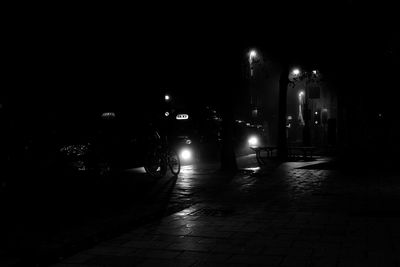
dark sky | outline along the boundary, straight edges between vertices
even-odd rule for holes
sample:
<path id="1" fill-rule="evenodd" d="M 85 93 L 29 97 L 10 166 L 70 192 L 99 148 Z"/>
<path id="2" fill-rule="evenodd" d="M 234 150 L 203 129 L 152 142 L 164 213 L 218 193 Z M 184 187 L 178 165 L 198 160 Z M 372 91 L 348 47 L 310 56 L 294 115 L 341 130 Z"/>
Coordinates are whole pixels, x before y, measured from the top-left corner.
<path id="1" fill-rule="evenodd" d="M 333 1 L 327 4 L 320 4 L 313 2 L 264 6 L 238 4 L 234 6 L 169 5 L 161 6 L 135 6 L 123 9 L 72 8 L 71 13 L 62 8 L 25 15 L 12 16 L 6 23 L 6 75 L 10 80 L 8 90 L 29 102 L 31 97 L 52 103 L 57 99 L 64 102 L 69 99 L 107 99 L 125 100 L 133 95 L 152 95 L 164 88 L 188 93 L 192 96 L 214 93 L 226 94 L 235 83 L 247 50 L 253 46 L 263 50 L 263 56 L 274 62 L 280 62 L 284 57 L 292 62 L 320 66 L 338 77 L 339 69 L 357 64 L 377 66 L 390 46 L 390 39 L 395 40 L 395 25 L 388 5 L 371 6 L 355 1 Z M 231 84 L 226 86 L 228 80 Z"/>

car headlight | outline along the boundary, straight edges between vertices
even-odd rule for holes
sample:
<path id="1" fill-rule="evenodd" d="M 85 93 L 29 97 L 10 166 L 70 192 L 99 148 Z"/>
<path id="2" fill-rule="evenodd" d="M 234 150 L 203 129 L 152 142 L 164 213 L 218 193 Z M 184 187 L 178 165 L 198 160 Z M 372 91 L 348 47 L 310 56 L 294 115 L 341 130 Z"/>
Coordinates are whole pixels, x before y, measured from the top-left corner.
<path id="1" fill-rule="evenodd" d="M 252 137 L 249 137 L 248 142 L 249 146 L 252 146 L 253 147 L 258 145 L 259 143 L 258 137 L 254 136 L 250 136 Z"/>
<path id="2" fill-rule="evenodd" d="M 182 149 L 180 153 L 180 158 L 185 161 L 187 161 L 191 159 L 192 158 L 192 154 L 191 150 L 187 149 Z"/>

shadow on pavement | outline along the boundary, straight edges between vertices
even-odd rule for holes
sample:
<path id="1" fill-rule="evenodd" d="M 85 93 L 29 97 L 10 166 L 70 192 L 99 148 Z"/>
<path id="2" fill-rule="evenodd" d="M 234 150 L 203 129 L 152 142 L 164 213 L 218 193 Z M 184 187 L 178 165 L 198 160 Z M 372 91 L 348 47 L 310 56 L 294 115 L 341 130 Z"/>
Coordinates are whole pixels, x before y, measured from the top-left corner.
<path id="1" fill-rule="evenodd" d="M 136 226 L 160 216 L 173 213 L 186 207 L 176 207 L 168 212 L 168 206 L 170 195 L 178 179 L 170 175 L 160 179 L 153 178 L 144 173 L 129 171 L 118 172 L 108 176 L 98 176 L 86 173 L 32 172 L 27 171 L 15 173 L 12 182 L 1 192 L 2 226 L 0 232 L 0 251 L 5 251 L 8 256 L 18 258 L 20 263 L 16 266 L 44 266 L 66 256 L 130 229 Z"/>
<path id="2" fill-rule="evenodd" d="M 391 159 L 384 160 L 380 159 L 381 160 L 366 159 L 364 160 L 360 159 L 356 159 L 352 161 L 348 161 L 335 159 L 331 159 L 330 161 L 324 162 L 299 167 L 299 169 L 320 170 L 329 170 L 334 171 L 345 172 L 350 173 L 354 175 L 376 174 L 383 175 L 390 175 L 398 173 L 397 167 L 395 161 Z"/>

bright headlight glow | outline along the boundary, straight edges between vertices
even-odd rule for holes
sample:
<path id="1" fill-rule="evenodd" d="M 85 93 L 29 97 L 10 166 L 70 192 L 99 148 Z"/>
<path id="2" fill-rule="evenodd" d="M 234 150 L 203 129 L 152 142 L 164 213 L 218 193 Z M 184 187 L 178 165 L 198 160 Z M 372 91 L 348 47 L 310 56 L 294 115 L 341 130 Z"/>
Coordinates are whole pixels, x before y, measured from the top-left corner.
<path id="1" fill-rule="evenodd" d="M 190 160 L 192 156 L 192 154 L 190 150 L 188 149 L 183 149 L 180 154 L 180 157 L 181 159 L 187 161 L 185 160 Z"/>
<path id="2" fill-rule="evenodd" d="M 296 68 L 297 69 L 295 69 L 292 71 L 293 75 L 297 75 L 296 76 L 300 74 L 300 70 Z"/>
<path id="3" fill-rule="evenodd" d="M 259 139 L 255 136 L 253 136 L 248 139 L 248 144 L 251 146 L 257 146 L 259 141 L 257 140 Z"/>

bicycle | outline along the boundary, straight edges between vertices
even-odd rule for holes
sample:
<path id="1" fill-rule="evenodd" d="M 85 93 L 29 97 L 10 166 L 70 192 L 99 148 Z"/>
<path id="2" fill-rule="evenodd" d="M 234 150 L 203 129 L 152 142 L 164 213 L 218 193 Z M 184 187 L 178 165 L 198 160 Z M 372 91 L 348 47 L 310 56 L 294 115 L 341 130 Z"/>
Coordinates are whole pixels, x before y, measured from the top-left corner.
<path id="1" fill-rule="evenodd" d="M 168 145 L 167 139 L 165 136 L 165 140 L 154 146 L 148 150 L 145 158 L 145 162 L 144 167 L 147 173 L 154 177 L 159 178 L 164 177 L 166 174 L 169 167 L 172 174 L 176 176 L 180 173 L 181 165 L 179 156 L 177 152 Z"/>

